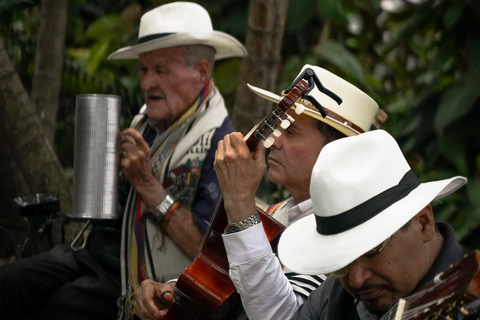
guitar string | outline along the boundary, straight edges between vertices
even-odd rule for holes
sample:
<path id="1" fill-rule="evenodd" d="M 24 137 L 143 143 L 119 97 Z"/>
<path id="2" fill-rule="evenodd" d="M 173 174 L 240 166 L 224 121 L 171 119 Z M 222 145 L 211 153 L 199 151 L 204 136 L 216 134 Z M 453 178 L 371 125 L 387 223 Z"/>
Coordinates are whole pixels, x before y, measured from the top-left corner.
<path id="1" fill-rule="evenodd" d="M 450 294 L 437 299 L 430 302 L 414 308 L 407 310 L 403 315 L 408 317 L 401 318 L 406 320 L 411 319 L 420 311 L 434 304 L 440 304 L 444 300 L 450 298 L 456 294 L 452 291 Z M 434 284 L 427 289 L 423 290 L 405 298 L 404 299 L 408 302 L 419 299 L 419 298 L 428 294 L 434 291 L 441 285 L 445 283 L 445 280 L 443 280 L 439 277 L 444 273 L 438 275 L 438 276 L 434 278 Z M 448 277 L 449 279 L 460 276 L 458 270 L 452 272 Z"/>
<path id="2" fill-rule="evenodd" d="M 448 295 L 435 300 L 430 301 L 430 302 L 414 308 L 408 310 L 404 313 L 404 317 L 401 318 L 404 320 L 411 319 L 418 315 L 418 311 L 423 312 L 429 311 L 429 307 L 433 305 L 438 305 L 442 304 L 445 300 L 454 296 L 453 292 Z"/>
<path id="3" fill-rule="evenodd" d="M 427 289 L 421 291 L 413 294 L 407 297 L 403 298 L 403 300 L 405 300 L 407 307 L 409 303 L 409 302 L 417 300 L 431 292 L 435 290 L 442 283 L 437 283 Z M 381 319 L 382 320 L 395 319 L 391 316 L 395 316 L 397 312 L 398 306 L 398 301 Z M 407 310 L 403 315 L 409 314 L 411 310 L 415 310 L 415 312 L 422 308 L 423 307 L 418 307 L 416 308 Z M 412 316 L 409 317 L 411 318 L 407 318 L 403 317 L 401 319 L 407 320 L 412 318 Z"/>

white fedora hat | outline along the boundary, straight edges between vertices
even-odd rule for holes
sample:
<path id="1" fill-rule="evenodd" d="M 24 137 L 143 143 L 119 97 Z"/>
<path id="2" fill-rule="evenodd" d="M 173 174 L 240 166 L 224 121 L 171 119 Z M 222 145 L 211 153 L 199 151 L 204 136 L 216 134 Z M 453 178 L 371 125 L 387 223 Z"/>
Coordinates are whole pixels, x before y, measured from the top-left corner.
<path id="1" fill-rule="evenodd" d="M 298 221 L 287 228 L 281 236 L 278 247 L 279 258 L 286 267 L 296 272 L 306 274 L 323 274 L 339 270 L 380 244 L 397 231 L 432 201 L 447 196 L 465 184 L 467 179 L 460 176 L 438 181 L 420 183 L 408 164 L 394 138 L 383 130 L 374 130 L 363 134 L 334 141 L 326 145 L 320 153 L 312 172 L 310 191 L 314 213 Z"/>
<path id="2" fill-rule="evenodd" d="M 243 57 L 247 55 L 246 48 L 236 39 L 230 35 L 220 31 L 213 30 L 211 19 L 207 11 L 201 6 L 192 2 L 173 2 L 155 8 L 145 13 L 141 18 L 138 39 L 138 44 L 122 48 L 110 54 L 109 59 L 136 59 L 140 54 L 159 49 L 179 46 L 200 44 L 213 47 L 216 51 L 215 60 L 232 57 Z"/>
<path id="3" fill-rule="evenodd" d="M 316 86 L 309 94 L 319 102 L 324 108 L 327 113 L 325 118 L 317 111 L 305 107 L 304 113 L 333 127 L 348 136 L 356 135 L 370 130 L 370 127 L 379 107 L 377 103 L 372 98 L 352 84 L 332 73 L 320 67 L 306 64 L 302 69 L 299 75 L 307 68 L 312 69 L 320 81 L 326 88 L 334 93 L 341 98 L 343 102 L 340 105 L 334 100 L 319 90 Z M 258 95 L 268 100 L 278 103 L 283 97 L 266 90 L 250 85 L 247 85 L 251 90 Z"/>

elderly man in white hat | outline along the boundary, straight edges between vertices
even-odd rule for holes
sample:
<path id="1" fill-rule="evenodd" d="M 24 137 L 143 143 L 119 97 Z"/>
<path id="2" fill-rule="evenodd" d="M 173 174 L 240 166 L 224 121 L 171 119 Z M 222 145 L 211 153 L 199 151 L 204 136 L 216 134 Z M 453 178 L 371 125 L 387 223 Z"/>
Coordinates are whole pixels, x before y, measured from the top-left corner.
<path id="1" fill-rule="evenodd" d="M 225 206 L 230 223 L 223 237 L 230 265 L 230 275 L 240 295 L 242 304 L 248 318 L 252 320 L 287 319 L 306 298 L 323 280 L 324 276 L 312 276 L 296 274 L 289 272 L 285 276 L 272 251 L 257 214 L 252 214 L 255 210 L 255 191 L 266 170 L 265 157 L 265 148 L 261 147 L 252 155 L 242 137 L 238 132 L 226 136 L 218 145 L 215 163 L 215 168 L 222 189 Z M 287 112 L 294 120 L 287 129 L 279 128 L 280 136 L 274 138 L 274 142 L 268 152 L 268 176 L 271 181 L 285 186 L 292 195 L 288 200 L 269 208 L 268 213 L 286 226 L 303 217 L 312 213 L 309 189 L 311 171 L 319 153 L 323 146 L 331 141 L 348 136 L 357 135 L 369 130 L 378 110 L 378 104 L 366 94 L 350 83 L 326 70 L 317 66 L 305 65 L 299 74 L 310 69 L 326 88 L 334 93 L 342 100 L 340 104 L 315 87 L 308 94 L 322 105 L 327 114 L 325 118 L 314 106 L 307 107 L 301 115 L 294 112 L 304 108 L 298 104 Z M 137 291 L 135 306 L 138 315 L 143 319 L 153 319 L 166 313 L 167 301 L 162 302 L 162 297 L 169 300 L 173 297 L 168 292 L 173 292 L 173 284 L 146 283 Z M 276 103 L 280 102 L 281 96 L 253 86 L 248 87 L 257 94 Z M 155 295 L 157 304 L 152 300 Z"/>
<path id="2" fill-rule="evenodd" d="M 202 6 L 191 2 L 174 2 L 149 10 L 141 18 L 137 44 L 117 50 L 108 59 L 139 59 L 139 79 L 145 103 L 129 128 L 121 132 L 122 144 L 121 167 L 124 179 L 120 198 L 122 217 L 119 223 L 96 223 L 84 248 L 75 252 L 68 246 L 55 247 L 52 251 L 22 264 L 13 265 L 2 274 L 2 290 L 12 290 L 0 297 L 0 313 L 4 318 L 12 319 L 33 311 L 36 319 L 114 319 L 118 313 L 117 301 L 123 316 L 130 318 L 133 306 L 132 293 L 145 278 L 163 281 L 179 276 L 195 256 L 221 194 L 213 167 L 214 153 L 217 143 L 224 135 L 233 131 L 222 96 L 213 82 L 212 75 L 215 60 L 233 57 L 244 57 L 247 53 L 243 45 L 234 37 L 213 29 L 209 14 Z M 43 261 L 51 261 L 55 271 L 39 268 Z M 24 271 L 33 264 L 39 273 Z"/>
<path id="3" fill-rule="evenodd" d="M 298 221 L 285 230 L 279 242 L 278 253 L 283 264 L 296 272 L 307 274 L 327 274 L 328 278 L 319 288 L 310 295 L 308 300 L 291 319 L 380 319 L 399 299 L 410 295 L 447 268 L 462 258 L 462 249 L 456 240 L 451 226 L 445 223 L 435 222 L 431 202 L 447 196 L 465 184 L 466 178 L 459 176 L 443 180 L 421 183 L 411 169 L 393 137 L 383 130 L 377 130 L 354 137 L 350 137 L 333 142 L 323 148 L 313 169 L 310 188 L 314 214 Z M 394 319 L 411 319 L 401 316 Z M 421 311 L 429 311 L 425 306 Z"/>

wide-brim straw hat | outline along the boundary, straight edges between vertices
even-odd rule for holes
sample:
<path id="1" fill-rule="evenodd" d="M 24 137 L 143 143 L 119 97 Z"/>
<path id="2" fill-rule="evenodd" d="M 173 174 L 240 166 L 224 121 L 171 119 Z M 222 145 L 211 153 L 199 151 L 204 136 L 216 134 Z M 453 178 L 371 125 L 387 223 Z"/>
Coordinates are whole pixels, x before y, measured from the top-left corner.
<path id="1" fill-rule="evenodd" d="M 213 30 L 212 22 L 208 13 L 202 6 L 192 2 L 173 2 L 155 8 L 145 13 L 141 18 L 138 37 L 138 44 L 121 48 L 109 55 L 109 59 L 137 59 L 140 54 L 160 49 L 165 48 L 189 45 L 205 45 L 216 49 L 215 60 L 233 57 L 243 57 L 247 55 L 247 50 L 236 38 L 224 32 Z"/>
<path id="2" fill-rule="evenodd" d="M 299 220 L 287 228 L 281 236 L 278 247 L 279 257 L 284 265 L 295 272 L 303 274 L 323 274 L 336 271 L 348 265 L 368 251 L 374 248 L 391 236 L 431 202 L 451 194 L 467 182 L 466 178 L 459 176 L 443 180 L 421 183 L 412 171 L 394 138 L 383 130 L 375 130 L 360 135 L 336 140 L 326 145 L 320 153 L 312 172 L 310 190 L 314 214 Z"/>
<path id="3" fill-rule="evenodd" d="M 307 68 L 312 69 L 324 87 L 331 91 L 341 98 L 343 102 L 339 104 L 334 100 L 322 92 L 316 87 L 308 93 L 322 105 L 327 113 L 325 119 L 316 109 L 305 108 L 304 114 L 308 115 L 329 125 L 348 136 L 357 135 L 361 133 L 369 131 L 376 114 L 379 108 L 378 104 L 367 94 L 352 84 L 327 70 L 320 67 L 306 64 L 302 69 L 299 75 Z M 262 97 L 273 102 L 278 103 L 283 97 L 271 92 L 248 84 L 248 86 L 253 92 Z"/>

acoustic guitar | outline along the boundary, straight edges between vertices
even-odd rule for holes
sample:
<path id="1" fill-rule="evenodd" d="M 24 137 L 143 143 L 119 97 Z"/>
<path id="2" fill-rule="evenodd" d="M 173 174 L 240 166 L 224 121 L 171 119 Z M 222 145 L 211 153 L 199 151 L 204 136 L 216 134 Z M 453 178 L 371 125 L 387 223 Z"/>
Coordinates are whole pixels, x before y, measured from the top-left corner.
<path id="1" fill-rule="evenodd" d="M 469 307 L 469 303 L 480 297 L 480 251 L 476 250 L 468 255 L 458 263 L 438 275 L 423 288 L 415 293 L 399 301 L 399 303 L 380 319 L 385 320 L 393 319 L 397 320 L 422 319 L 446 319 L 450 320 L 457 319 L 470 319 L 469 314 L 473 312 Z M 471 319 L 480 319 L 479 310 L 474 310 L 476 315 Z M 476 308 L 478 309 L 478 302 Z"/>

